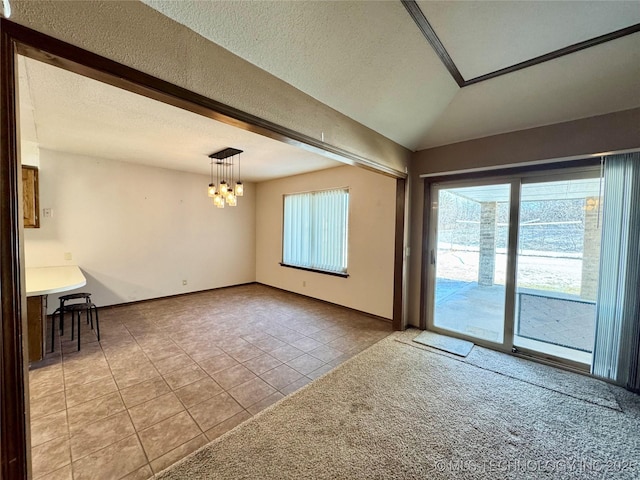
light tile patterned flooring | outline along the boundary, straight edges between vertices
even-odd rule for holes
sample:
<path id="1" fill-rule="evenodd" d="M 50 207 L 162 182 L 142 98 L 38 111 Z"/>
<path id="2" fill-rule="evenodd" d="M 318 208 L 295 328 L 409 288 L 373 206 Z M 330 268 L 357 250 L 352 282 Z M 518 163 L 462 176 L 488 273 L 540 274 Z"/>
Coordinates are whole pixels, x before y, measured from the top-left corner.
<path id="1" fill-rule="evenodd" d="M 65 337 L 57 340 L 56 352 L 31 368 L 29 376 L 33 475 L 37 479 L 145 479 L 160 471 L 391 333 L 391 324 L 353 311 L 260 285 L 247 285 L 100 310 L 101 342 L 83 324 L 81 352 L 76 352 L 76 343 L 70 341 L 70 323 L 65 328 Z"/>

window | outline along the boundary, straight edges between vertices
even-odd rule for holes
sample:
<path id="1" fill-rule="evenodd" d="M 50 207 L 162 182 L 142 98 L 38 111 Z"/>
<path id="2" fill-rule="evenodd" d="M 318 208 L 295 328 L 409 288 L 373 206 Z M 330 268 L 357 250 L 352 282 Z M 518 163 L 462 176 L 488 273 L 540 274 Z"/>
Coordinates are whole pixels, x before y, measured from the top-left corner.
<path id="1" fill-rule="evenodd" d="M 349 189 L 345 188 L 321 191 L 284 195 L 283 265 L 347 276 L 347 241 L 348 219 Z"/>

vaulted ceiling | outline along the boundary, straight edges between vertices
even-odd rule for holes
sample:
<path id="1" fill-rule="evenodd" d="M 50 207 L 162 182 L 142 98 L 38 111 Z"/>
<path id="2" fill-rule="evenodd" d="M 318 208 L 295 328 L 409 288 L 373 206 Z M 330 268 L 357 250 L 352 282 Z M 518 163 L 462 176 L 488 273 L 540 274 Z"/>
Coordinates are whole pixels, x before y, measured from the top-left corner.
<path id="1" fill-rule="evenodd" d="M 640 107 L 640 32 L 629 27 L 640 24 L 640 1 L 485 1 L 465 2 L 443 1 L 347 1 L 261 2 L 255 1 L 143 0 L 146 4 L 322 102 L 408 148 L 415 150 L 476 138 Z M 623 29 L 636 32 L 488 80 L 460 87 L 434 48 L 408 11 L 415 7 L 426 20 L 461 77 L 465 81 Z"/>

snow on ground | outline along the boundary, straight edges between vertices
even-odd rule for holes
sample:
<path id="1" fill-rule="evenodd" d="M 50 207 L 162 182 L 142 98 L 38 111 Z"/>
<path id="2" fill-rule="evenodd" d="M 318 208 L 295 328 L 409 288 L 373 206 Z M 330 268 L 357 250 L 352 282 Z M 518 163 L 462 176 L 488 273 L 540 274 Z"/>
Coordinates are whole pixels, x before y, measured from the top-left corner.
<path id="1" fill-rule="evenodd" d="M 535 254 L 520 255 L 518 261 L 517 284 L 519 288 L 528 288 L 574 294 L 580 294 L 582 271 L 582 259 L 553 256 L 542 256 L 537 252 L 530 252 Z M 437 277 L 468 282 L 474 282 L 478 280 L 479 259 L 479 251 L 459 250 L 439 250 L 437 261 Z M 507 257 L 505 253 L 497 253 L 495 260 L 495 284 L 504 285 L 506 276 L 506 264 Z"/>

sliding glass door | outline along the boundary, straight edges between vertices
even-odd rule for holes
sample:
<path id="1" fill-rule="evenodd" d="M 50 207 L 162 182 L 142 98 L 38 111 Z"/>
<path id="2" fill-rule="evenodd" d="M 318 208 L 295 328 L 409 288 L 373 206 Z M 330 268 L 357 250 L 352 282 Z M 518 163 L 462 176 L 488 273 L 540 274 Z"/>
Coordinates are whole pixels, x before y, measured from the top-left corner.
<path id="1" fill-rule="evenodd" d="M 602 186 L 599 178 L 574 178 L 563 180 L 523 183 L 521 187 L 517 260 L 516 321 L 514 345 L 581 363 L 591 363 L 591 355 L 594 343 L 596 308 L 600 257 Z"/>
<path id="2" fill-rule="evenodd" d="M 433 284 L 433 306 L 431 327 L 495 343 L 502 344 L 505 336 L 506 290 L 507 256 L 509 237 L 509 224 L 511 189 L 511 183 L 492 184 L 457 187 L 435 187 L 432 192 L 435 217 L 434 247 L 430 252 L 434 273 Z"/>
<path id="3" fill-rule="evenodd" d="M 518 349 L 581 364 L 590 364 L 594 340 L 601 232 L 602 184 L 598 169 L 556 173 L 550 177 L 541 175 L 503 178 L 489 183 L 456 183 L 432 185 L 430 195 L 431 203 L 428 258 L 427 323 L 429 329 L 507 350 Z"/>

